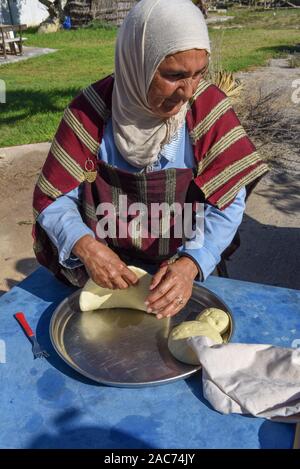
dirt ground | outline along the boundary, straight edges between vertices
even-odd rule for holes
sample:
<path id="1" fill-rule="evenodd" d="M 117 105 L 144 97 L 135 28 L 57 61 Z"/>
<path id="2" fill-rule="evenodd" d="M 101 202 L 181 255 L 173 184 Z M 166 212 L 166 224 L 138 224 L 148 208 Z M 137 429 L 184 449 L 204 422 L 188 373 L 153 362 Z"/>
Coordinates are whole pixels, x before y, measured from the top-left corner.
<path id="1" fill-rule="evenodd" d="M 31 235 L 32 225 L 32 194 L 34 185 L 38 174 L 46 157 L 50 144 L 44 143 L 36 145 L 29 145 L 5 149 L 0 149 L 0 265 L 1 269 L 0 282 L 0 294 L 10 289 L 29 274 L 36 269 L 37 265 L 32 249 L 32 239 Z"/>
<path id="2" fill-rule="evenodd" d="M 258 149 L 261 153 L 268 156 L 271 171 L 261 180 L 248 200 L 243 222 L 240 228 L 241 238 L 241 247 L 234 255 L 228 265 L 229 276 L 233 278 L 296 289 L 300 289 L 300 251 L 299 247 L 300 235 L 300 149 L 299 145 L 300 135 L 300 103 L 293 102 L 292 95 L 294 91 L 295 80 L 298 80 L 298 89 L 300 84 L 300 68 L 289 68 L 289 61 L 285 59 L 272 59 L 267 67 L 259 68 L 251 73 L 240 73 L 238 76 L 245 85 L 245 97 L 251 101 L 256 99 L 258 92 L 263 96 L 278 91 L 269 111 L 274 114 L 279 110 L 278 124 L 279 136 L 272 137 L 270 143 Z"/>
<path id="3" fill-rule="evenodd" d="M 271 162 L 272 168 L 269 174 L 261 180 L 248 200 L 243 222 L 240 228 L 241 238 L 241 246 L 228 264 L 228 270 L 231 278 L 291 288 L 300 289 L 300 251 L 299 247 L 300 235 L 300 203 L 299 112 L 300 104 L 292 103 L 291 96 L 293 91 L 292 82 L 300 77 L 300 69 L 288 68 L 286 60 L 272 60 L 269 66 L 246 73 L 240 73 L 239 76 L 245 85 L 245 92 L 250 100 L 260 86 L 268 91 L 280 88 L 280 100 L 278 104 L 284 112 L 288 121 L 293 123 L 293 137 L 291 141 L 276 142 L 272 148 Z M 0 295 L 7 291 L 37 268 L 37 264 L 32 251 L 31 225 L 32 221 L 31 201 L 34 184 L 50 147 L 49 143 L 0 149 Z"/>

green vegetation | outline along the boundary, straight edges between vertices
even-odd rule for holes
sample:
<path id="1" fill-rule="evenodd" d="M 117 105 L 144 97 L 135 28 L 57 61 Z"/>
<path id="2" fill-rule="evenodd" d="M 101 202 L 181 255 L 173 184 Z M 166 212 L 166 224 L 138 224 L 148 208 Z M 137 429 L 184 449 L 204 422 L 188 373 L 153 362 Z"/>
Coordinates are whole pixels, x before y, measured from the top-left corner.
<path id="1" fill-rule="evenodd" d="M 74 31 L 63 31 L 56 33 L 41 35 L 34 30 L 26 31 L 27 46 L 56 49 L 57 52 L 13 64 L 0 67 L 0 78 L 6 82 L 7 92 L 7 104 L 0 104 L 0 147 L 51 140 L 59 123 L 64 109 L 72 99 L 82 88 L 112 72 L 115 40 L 117 29 L 94 24 L 89 28 L 85 28 Z M 275 17 L 271 12 L 247 11 L 243 10 L 230 10 L 227 14 L 237 16 L 229 22 L 223 23 L 224 29 L 209 29 L 213 46 L 219 50 L 223 68 L 234 72 L 263 64 L 272 57 L 285 55 L 289 52 L 296 51 L 299 40 L 300 11 L 294 10 L 276 11 Z M 289 21 L 288 26 L 282 29 L 282 21 Z M 234 28 L 235 25 L 243 25 L 243 28 Z M 234 29 L 226 29 L 230 25 Z"/>
<path id="2" fill-rule="evenodd" d="M 262 28 L 267 29 L 282 29 L 280 30 L 289 29 L 300 29 L 300 12 L 296 9 L 277 8 L 268 10 L 258 9 L 253 9 L 249 10 L 247 7 L 241 8 L 229 9 L 227 13 L 228 16 L 234 16 L 234 18 L 226 22 L 226 25 L 242 25 L 248 29 L 253 28 L 258 29 Z"/>

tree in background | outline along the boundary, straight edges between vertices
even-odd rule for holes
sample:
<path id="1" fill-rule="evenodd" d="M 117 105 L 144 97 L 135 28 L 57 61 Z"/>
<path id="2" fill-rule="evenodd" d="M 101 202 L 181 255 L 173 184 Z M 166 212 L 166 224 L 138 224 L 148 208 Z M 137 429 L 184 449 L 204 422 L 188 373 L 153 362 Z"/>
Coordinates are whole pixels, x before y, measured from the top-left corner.
<path id="1" fill-rule="evenodd" d="M 68 0 L 40 0 L 38 1 L 46 7 L 49 14 L 49 17 L 40 25 L 39 32 L 52 32 L 56 31 L 60 28 L 64 21 L 66 13 L 65 11 L 67 6 Z"/>

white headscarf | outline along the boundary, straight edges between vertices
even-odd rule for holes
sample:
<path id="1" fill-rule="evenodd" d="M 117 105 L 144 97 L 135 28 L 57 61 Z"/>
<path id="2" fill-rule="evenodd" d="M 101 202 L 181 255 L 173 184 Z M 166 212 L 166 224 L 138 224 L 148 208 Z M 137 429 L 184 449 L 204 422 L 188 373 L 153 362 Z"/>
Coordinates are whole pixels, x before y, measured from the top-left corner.
<path id="1" fill-rule="evenodd" d="M 115 80 L 112 101 L 112 115 L 115 144 L 124 158 L 131 164 L 141 169 L 156 160 L 162 145 L 171 138 L 183 122 L 188 106 L 183 106 L 177 115 L 166 120 L 154 115 L 147 102 L 147 94 L 157 68 L 167 55 L 192 49 L 204 49 L 211 53 L 207 28 L 202 12 L 189 0 L 141 0 L 128 14 L 118 34 L 115 56 Z"/>

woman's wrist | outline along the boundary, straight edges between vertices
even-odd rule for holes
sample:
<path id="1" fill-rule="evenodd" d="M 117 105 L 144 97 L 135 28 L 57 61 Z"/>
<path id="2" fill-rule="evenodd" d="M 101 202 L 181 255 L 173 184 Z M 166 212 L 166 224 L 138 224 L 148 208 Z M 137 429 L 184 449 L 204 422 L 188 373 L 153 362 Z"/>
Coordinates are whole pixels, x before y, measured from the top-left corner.
<path id="1" fill-rule="evenodd" d="M 196 278 L 199 273 L 199 270 L 197 265 L 196 262 L 189 257 L 185 256 L 180 256 L 180 258 L 175 262 L 181 264 L 184 270 L 185 270 L 185 274 L 193 280 Z"/>
<path id="2" fill-rule="evenodd" d="M 85 263 L 86 259 L 92 255 L 95 250 L 95 249 L 99 250 L 99 242 L 95 240 L 95 238 L 91 235 L 85 235 L 77 241 L 74 245 L 72 251 L 72 253 L 84 263 Z"/>

